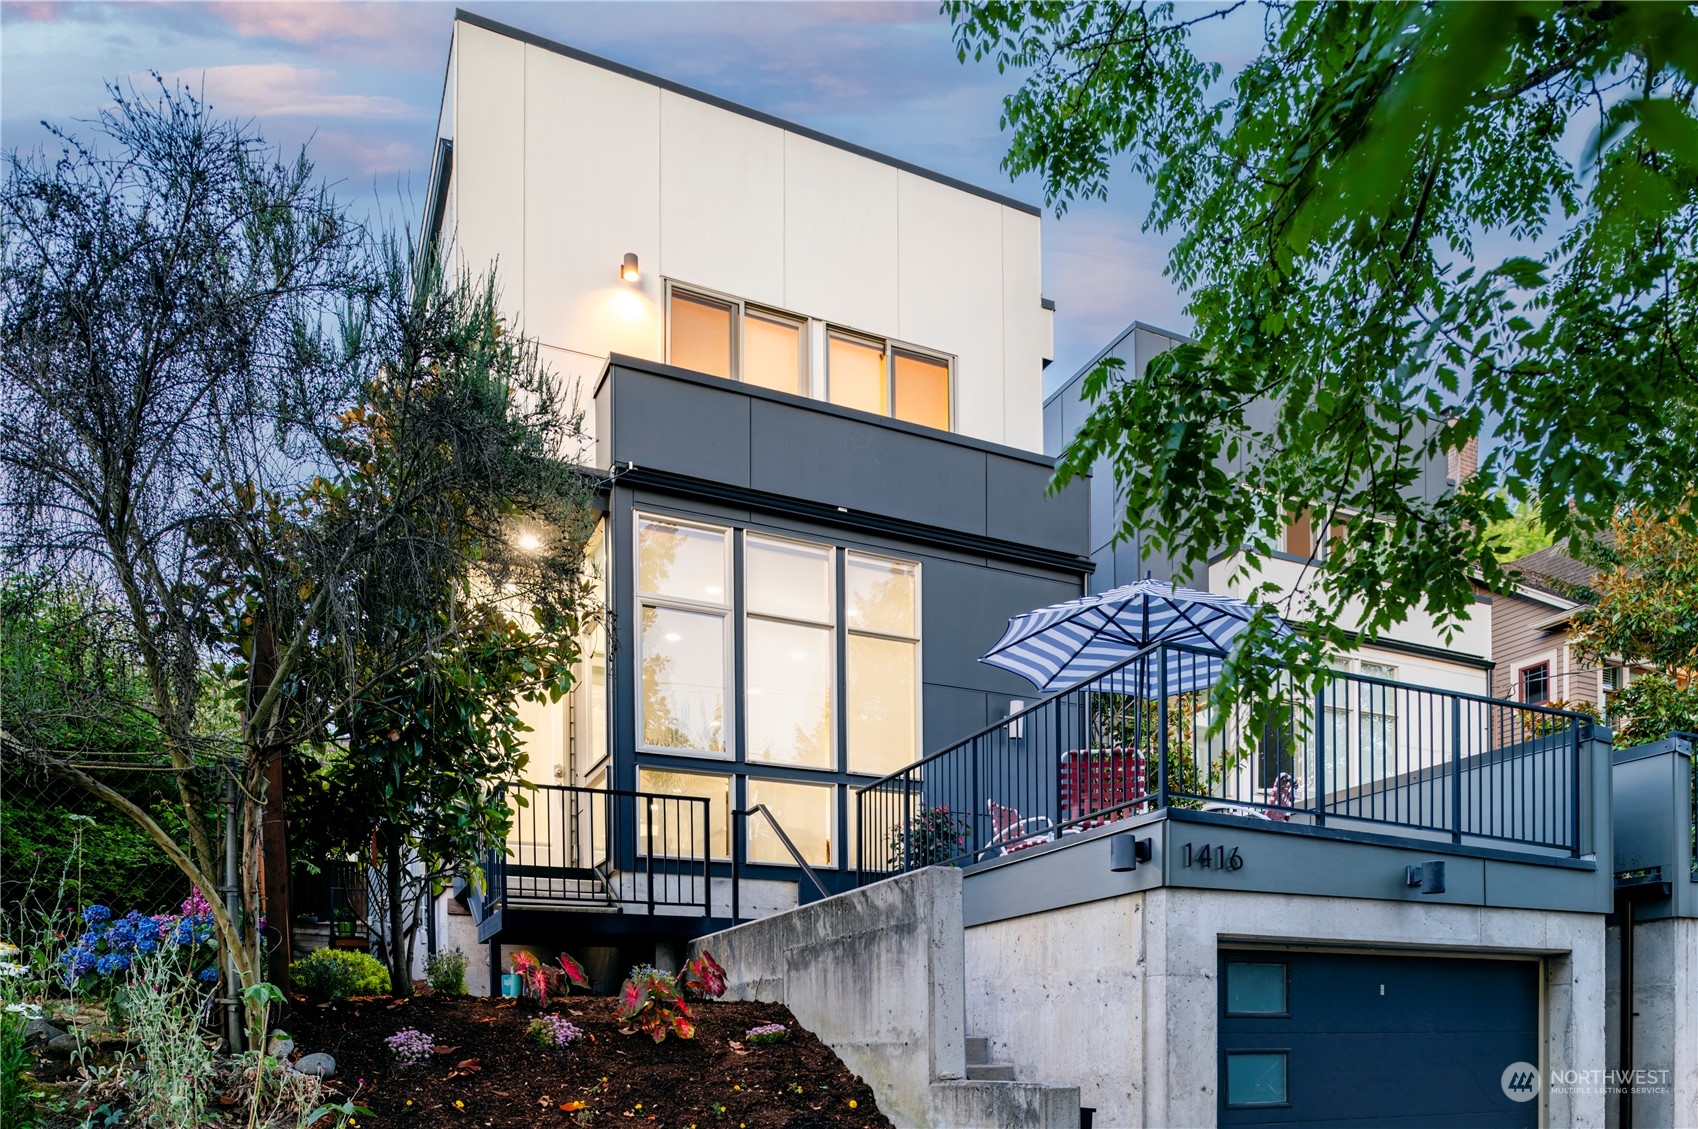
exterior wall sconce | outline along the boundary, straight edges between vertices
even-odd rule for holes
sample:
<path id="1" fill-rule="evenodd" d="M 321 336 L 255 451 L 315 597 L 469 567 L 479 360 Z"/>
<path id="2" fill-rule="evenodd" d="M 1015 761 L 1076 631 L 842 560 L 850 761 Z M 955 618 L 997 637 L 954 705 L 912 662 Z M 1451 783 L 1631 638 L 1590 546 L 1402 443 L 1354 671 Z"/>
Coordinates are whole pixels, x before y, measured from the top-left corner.
<path id="1" fill-rule="evenodd" d="M 637 283 L 640 279 L 639 261 L 636 253 L 629 252 L 624 254 L 620 271 L 620 276 L 626 283 Z"/>
<path id="2" fill-rule="evenodd" d="M 1026 704 L 1024 700 L 1016 699 L 1011 699 L 1009 703 L 1009 714 L 1011 719 L 1006 727 L 1007 737 L 1011 740 L 1023 740 L 1025 718 L 1017 716 L 1025 709 Z"/>
<path id="3" fill-rule="evenodd" d="M 1153 858 L 1153 840 L 1147 837 L 1140 838 L 1133 834 L 1129 833 L 1115 836 L 1110 839 L 1110 872 L 1136 871 L 1139 861 L 1148 862 Z"/>
<path id="4" fill-rule="evenodd" d="M 1406 867 L 1405 883 L 1409 887 L 1420 887 L 1422 895 L 1446 893 L 1446 863 L 1442 861 L 1429 861 L 1422 865 Z"/>

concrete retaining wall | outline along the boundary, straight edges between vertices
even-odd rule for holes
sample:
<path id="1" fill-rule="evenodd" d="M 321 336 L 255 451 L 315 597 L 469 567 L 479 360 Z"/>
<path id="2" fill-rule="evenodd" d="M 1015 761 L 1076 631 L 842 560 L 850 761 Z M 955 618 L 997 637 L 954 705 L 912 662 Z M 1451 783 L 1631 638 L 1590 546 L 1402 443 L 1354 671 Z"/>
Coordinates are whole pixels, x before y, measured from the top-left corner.
<path id="1" fill-rule="evenodd" d="M 786 1003 L 801 1024 L 827 1044 L 874 1089 L 886 1114 L 898 1125 L 932 1126 L 931 1082 L 965 1077 L 964 987 L 960 870 L 930 867 L 704 937 L 691 947 L 709 949 L 728 972 L 728 998 Z"/>

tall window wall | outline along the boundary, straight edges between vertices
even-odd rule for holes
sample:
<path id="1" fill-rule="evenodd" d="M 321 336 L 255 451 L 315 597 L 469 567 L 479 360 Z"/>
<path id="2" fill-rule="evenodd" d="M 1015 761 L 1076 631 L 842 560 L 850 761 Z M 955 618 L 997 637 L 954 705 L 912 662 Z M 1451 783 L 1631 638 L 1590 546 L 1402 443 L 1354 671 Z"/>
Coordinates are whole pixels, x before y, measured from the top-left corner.
<path id="1" fill-rule="evenodd" d="M 766 805 L 813 866 L 838 867 L 845 861 L 844 789 L 913 762 L 920 755 L 920 565 L 835 545 L 639 512 L 635 517 L 637 718 L 640 789 L 712 799 L 715 853 L 729 855 L 731 828 L 719 826 L 742 782 L 744 806 Z M 762 817 L 748 818 L 744 848 L 751 863 L 790 864 L 790 856 Z M 679 763 L 683 756 L 701 761 L 700 768 Z"/>

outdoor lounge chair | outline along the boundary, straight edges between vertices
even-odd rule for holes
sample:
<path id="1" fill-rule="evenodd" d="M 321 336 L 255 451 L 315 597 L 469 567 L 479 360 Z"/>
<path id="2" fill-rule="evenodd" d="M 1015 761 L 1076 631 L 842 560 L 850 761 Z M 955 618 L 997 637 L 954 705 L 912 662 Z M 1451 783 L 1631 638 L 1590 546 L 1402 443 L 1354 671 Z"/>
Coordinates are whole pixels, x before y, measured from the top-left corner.
<path id="1" fill-rule="evenodd" d="M 1069 831 L 1081 831 L 1142 812 L 1148 808 L 1147 763 L 1143 754 L 1122 748 L 1105 750 L 1073 750 L 1062 755 L 1059 781 L 1062 818 Z"/>
<path id="2" fill-rule="evenodd" d="M 987 800 L 992 832 L 991 840 L 979 853 L 980 859 L 992 854 L 1005 855 L 1054 841 L 1055 837 L 1052 821 L 1045 815 L 1022 819 L 1017 809 L 1002 805 L 993 800 Z"/>

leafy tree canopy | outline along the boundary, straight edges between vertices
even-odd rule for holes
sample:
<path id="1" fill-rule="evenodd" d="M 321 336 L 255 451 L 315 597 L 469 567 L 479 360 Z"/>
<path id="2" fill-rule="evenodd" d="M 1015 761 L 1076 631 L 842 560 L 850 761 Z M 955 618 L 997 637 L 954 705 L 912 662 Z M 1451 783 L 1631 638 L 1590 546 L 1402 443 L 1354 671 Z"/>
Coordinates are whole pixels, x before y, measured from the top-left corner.
<path id="1" fill-rule="evenodd" d="M 1339 609 L 1354 602 L 1363 631 L 1381 632 L 1420 607 L 1451 628 L 1471 610 L 1476 575 L 1495 587 L 1503 579 L 1489 530 L 1518 504 L 1536 500 L 1544 526 L 1558 536 L 1603 524 L 1622 501 L 1669 513 L 1690 491 L 1698 324 L 1698 126 L 1691 101 L 1698 72 L 1698 15 L 1690 5 L 1579 2 L 1191 5 L 1072 2 L 949 4 L 960 52 L 1021 76 L 1004 104 L 1010 174 L 1038 173 L 1053 207 L 1104 195 L 1119 163 L 1154 187 L 1148 225 L 1178 234 L 1167 273 L 1188 294 L 1196 342 L 1162 354 L 1140 380 L 1106 361 L 1085 382 L 1096 406 L 1057 473 L 1063 483 L 1107 458 L 1124 492 L 1124 526 L 1194 567 L 1220 546 L 1240 546 L 1252 566 L 1272 548 L 1287 515 L 1312 510 L 1345 527 L 1301 612 L 1318 630 L 1286 646 L 1253 632 L 1247 642 L 1303 663 L 1344 642 Z M 1197 27 L 1216 18 L 1260 20 L 1260 49 L 1231 80 L 1198 48 Z M 1455 490 L 1421 490 L 1421 470 L 1476 438 L 1483 453 L 1477 476 Z"/>
<path id="2" fill-rule="evenodd" d="M 1493 548 L 1495 559 L 1500 563 L 1507 563 L 1552 545 L 1554 539 L 1541 520 L 1537 504 L 1529 499 L 1516 503 L 1509 517 L 1493 520 L 1487 527 L 1487 539 Z"/>

